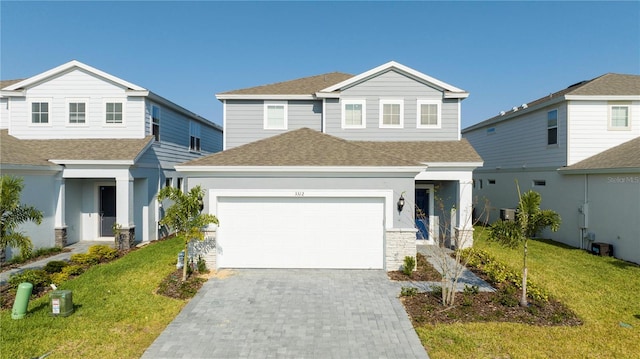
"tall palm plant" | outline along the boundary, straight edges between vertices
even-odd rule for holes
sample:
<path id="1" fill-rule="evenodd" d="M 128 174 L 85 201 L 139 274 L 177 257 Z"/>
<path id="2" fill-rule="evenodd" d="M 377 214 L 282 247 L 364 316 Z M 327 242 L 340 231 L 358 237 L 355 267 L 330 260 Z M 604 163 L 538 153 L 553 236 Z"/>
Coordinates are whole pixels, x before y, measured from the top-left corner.
<path id="1" fill-rule="evenodd" d="M 26 257 L 30 254 L 33 247 L 30 238 L 23 233 L 17 230 L 20 225 L 26 222 L 32 221 L 38 224 L 42 223 L 43 213 L 33 206 L 28 206 L 20 203 L 20 196 L 24 186 L 22 178 L 10 176 L 0 176 L 0 249 L 2 253 L 0 255 L 0 261 L 4 261 L 4 255 L 6 248 L 11 247 L 19 248 L 21 255 Z"/>

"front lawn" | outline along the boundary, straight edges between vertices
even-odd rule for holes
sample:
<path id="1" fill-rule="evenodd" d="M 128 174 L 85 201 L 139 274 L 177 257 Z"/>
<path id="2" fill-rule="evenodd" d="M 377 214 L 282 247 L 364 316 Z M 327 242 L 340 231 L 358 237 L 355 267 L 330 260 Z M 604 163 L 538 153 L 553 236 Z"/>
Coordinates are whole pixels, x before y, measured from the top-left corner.
<path id="1" fill-rule="evenodd" d="M 50 315 L 49 295 L 30 301 L 27 316 L 20 320 L 11 320 L 11 310 L 0 311 L 0 358 L 33 358 L 50 352 L 49 358 L 138 358 L 182 309 L 187 301 L 168 298 L 154 293 L 160 282 L 175 269 L 176 257 L 184 245 L 180 237 L 167 240 L 156 242 L 128 254 L 124 257 L 113 262 L 93 267 L 80 276 L 61 285 L 59 289 L 72 290 L 75 312 L 67 317 L 54 317 Z"/>
<path id="2" fill-rule="evenodd" d="M 640 267 L 616 259 L 594 256 L 578 249 L 567 247 L 555 242 L 534 240 L 529 242 L 529 279 L 548 290 L 551 295 L 565 304 L 578 315 L 584 324 L 580 326 L 537 326 L 518 323 L 477 323 L 424 325 L 416 329 L 421 340 L 431 358 L 595 358 L 629 358 L 638 357 L 640 338 Z M 522 250 L 505 248 L 487 241 L 485 229 L 477 227 L 474 246 L 488 251 L 502 261 L 519 270 L 522 265 Z"/>

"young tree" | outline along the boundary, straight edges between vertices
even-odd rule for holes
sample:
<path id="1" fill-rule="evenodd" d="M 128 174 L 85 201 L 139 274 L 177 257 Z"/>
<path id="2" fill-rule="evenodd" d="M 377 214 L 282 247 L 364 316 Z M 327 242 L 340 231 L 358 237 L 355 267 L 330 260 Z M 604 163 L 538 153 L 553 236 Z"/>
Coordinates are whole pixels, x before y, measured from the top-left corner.
<path id="1" fill-rule="evenodd" d="M 521 306 L 528 306 L 527 293 L 527 283 L 528 267 L 527 263 L 528 249 L 528 240 L 535 237 L 542 230 L 549 227 L 553 232 L 557 231 L 561 223 L 561 218 L 557 212 L 550 210 L 540 210 L 541 199 L 541 195 L 537 192 L 530 190 L 521 195 L 519 186 L 516 180 L 519 202 L 515 221 L 508 221 L 498 220 L 490 227 L 489 234 L 489 238 L 505 246 L 515 248 L 523 243 L 523 259 L 522 292 L 520 303 Z"/>
<path id="2" fill-rule="evenodd" d="M 33 246 L 30 238 L 17 230 L 18 226 L 23 223 L 31 221 L 40 224 L 43 216 L 42 212 L 32 206 L 28 206 L 20 203 L 20 196 L 24 186 L 22 178 L 4 175 L 0 177 L 0 249 L 1 251 L 0 260 L 4 261 L 4 254 L 7 247 L 16 247 L 20 249 L 21 255 L 27 257 L 31 252 Z"/>
<path id="3" fill-rule="evenodd" d="M 186 281 L 187 277 L 188 255 L 188 245 L 192 239 L 203 240 L 204 236 L 202 228 L 212 223 L 219 224 L 218 219 L 214 215 L 201 213 L 203 206 L 202 199 L 204 195 L 204 191 L 200 186 L 196 186 L 186 193 L 177 188 L 169 187 L 164 187 L 158 194 L 158 200 L 161 201 L 168 199 L 174 203 L 166 210 L 165 216 L 160 223 L 169 227 L 176 231 L 176 233 L 184 238 L 185 264 L 183 268 L 183 274 L 182 281 Z"/>

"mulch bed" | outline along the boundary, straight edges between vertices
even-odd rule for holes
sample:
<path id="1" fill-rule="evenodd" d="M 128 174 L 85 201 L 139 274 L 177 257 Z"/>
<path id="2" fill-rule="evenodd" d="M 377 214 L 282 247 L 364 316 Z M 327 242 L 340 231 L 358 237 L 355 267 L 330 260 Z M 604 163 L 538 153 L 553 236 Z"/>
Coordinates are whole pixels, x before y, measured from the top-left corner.
<path id="1" fill-rule="evenodd" d="M 440 273 L 427 261 L 425 256 L 420 253 L 417 253 L 416 258 L 416 270 L 412 272 L 410 276 L 405 275 L 402 271 L 393 271 L 387 272 L 389 279 L 396 281 L 441 281 L 442 277 Z"/>
<path id="2" fill-rule="evenodd" d="M 0 273 L 24 266 L 28 264 L 39 260 L 58 255 L 62 253 L 69 252 L 72 250 L 68 248 L 63 248 L 61 251 L 40 256 L 32 258 L 24 262 L 20 263 L 1 263 L 0 266 Z"/>
<path id="3" fill-rule="evenodd" d="M 167 276 L 160 284 L 157 290 L 157 294 L 177 299 L 187 299 L 192 298 L 207 280 L 207 279 L 197 276 L 195 272 L 188 276 L 186 281 L 182 283 L 183 269 L 177 269 Z"/>

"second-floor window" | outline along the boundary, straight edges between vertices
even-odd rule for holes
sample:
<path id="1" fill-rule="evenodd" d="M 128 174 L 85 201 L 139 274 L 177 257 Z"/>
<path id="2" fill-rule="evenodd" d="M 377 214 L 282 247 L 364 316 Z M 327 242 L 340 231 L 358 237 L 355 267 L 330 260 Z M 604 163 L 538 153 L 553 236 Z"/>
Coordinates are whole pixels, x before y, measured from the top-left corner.
<path id="1" fill-rule="evenodd" d="M 200 129 L 200 124 L 195 122 L 191 122 L 190 125 L 190 142 L 189 149 L 192 151 L 197 151 L 197 152 L 201 151 L 201 140 L 200 133 L 201 127 Z"/>
<path id="2" fill-rule="evenodd" d="M 33 124 L 43 124 L 49 122 L 49 102 L 31 102 L 31 115 Z"/>
<path id="3" fill-rule="evenodd" d="M 160 119 L 161 113 L 160 108 L 156 106 L 152 106 L 152 133 L 155 138 L 156 142 L 160 140 Z"/>
<path id="4" fill-rule="evenodd" d="M 557 134 L 558 126 L 558 110 L 552 110 L 547 113 L 547 145 L 556 145 L 558 142 L 558 132 Z"/>
<path id="5" fill-rule="evenodd" d="M 434 101 L 422 100 L 417 100 L 417 128 L 440 128 L 440 106 L 439 102 Z"/>
<path id="6" fill-rule="evenodd" d="M 273 101 L 265 101 L 264 106 L 264 129 L 287 129 L 287 102 Z"/>
<path id="7" fill-rule="evenodd" d="M 69 124 L 84 124 L 86 121 L 86 104 L 83 102 L 69 102 L 68 106 L 69 120 Z"/>
<path id="8" fill-rule="evenodd" d="M 346 100 L 342 102 L 342 128 L 366 128 L 365 100 Z"/>
<path id="9" fill-rule="evenodd" d="M 402 128 L 404 120 L 404 108 L 402 100 L 380 100 L 380 128 Z"/>
<path id="10" fill-rule="evenodd" d="M 630 128 L 630 106 L 623 104 L 615 104 L 610 106 L 609 113 L 609 128 L 612 129 L 621 130 L 619 129 L 625 130 Z"/>
<path id="11" fill-rule="evenodd" d="M 122 108 L 123 104 L 119 102 L 106 102 L 106 115 L 105 120 L 107 124 L 121 124 L 123 121 L 123 112 Z"/>

